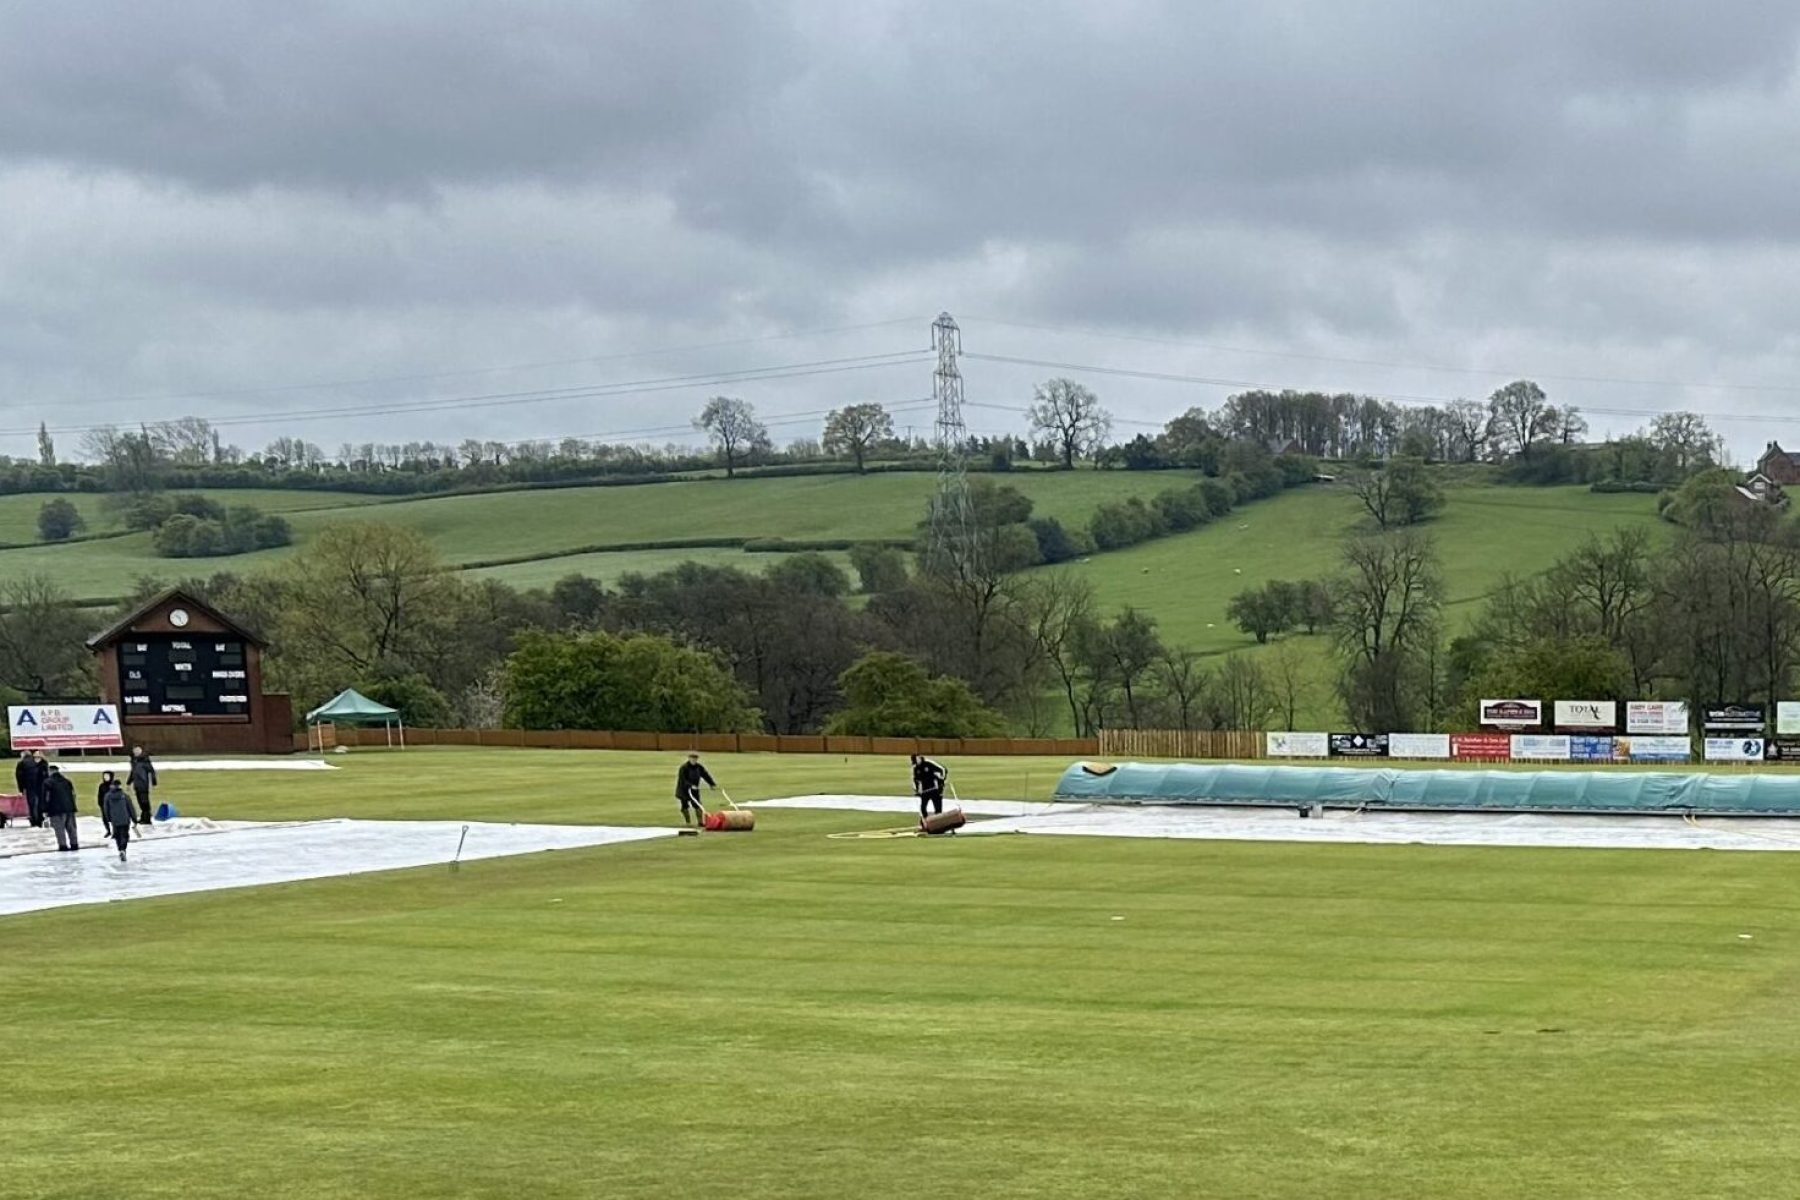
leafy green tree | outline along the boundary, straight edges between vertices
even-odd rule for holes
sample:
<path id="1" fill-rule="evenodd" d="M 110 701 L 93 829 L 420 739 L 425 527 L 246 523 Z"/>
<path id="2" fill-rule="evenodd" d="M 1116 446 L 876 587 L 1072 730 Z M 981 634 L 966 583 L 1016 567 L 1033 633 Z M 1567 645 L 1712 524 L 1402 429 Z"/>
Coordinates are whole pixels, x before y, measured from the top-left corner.
<path id="1" fill-rule="evenodd" d="M 422 675 L 411 673 L 404 675 L 358 681 L 356 689 L 369 698 L 398 710 L 407 725 L 419 728 L 445 728 L 454 724 L 449 700 Z"/>
<path id="2" fill-rule="evenodd" d="M 98 625 L 94 617 L 76 606 L 66 591 L 46 575 L 22 574 L 0 581 L 0 686 L 11 688 L 36 701 L 96 695 L 92 658 L 83 642 Z"/>
<path id="3" fill-rule="evenodd" d="M 754 407 L 742 399 L 721 396 L 710 399 L 694 421 L 695 427 L 706 432 L 718 449 L 729 478 L 733 477 L 738 466 L 743 465 L 752 455 L 769 449 L 770 441 L 766 426 L 756 418 Z"/>
<path id="4" fill-rule="evenodd" d="M 1111 417 L 1089 389 L 1068 379 L 1056 378 L 1037 386 L 1029 415 L 1033 430 L 1053 441 L 1064 468 L 1072 468 L 1077 458 L 1092 454 L 1103 444 L 1111 428 Z"/>
<path id="5" fill-rule="evenodd" d="M 824 554 L 813 552 L 801 552 L 782 556 L 781 561 L 767 571 L 765 576 L 771 585 L 782 591 L 834 598 L 845 596 L 850 592 L 850 582 L 844 570 Z"/>
<path id="6" fill-rule="evenodd" d="M 37 519 L 37 526 L 40 539 L 47 542 L 65 541 L 85 528 L 85 520 L 72 502 L 65 498 L 58 497 L 45 502 L 40 508 Z"/>
<path id="7" fill-rule="evenodd" d="M 906 558 L 903 552 L 894 547 L 870 543 L 859 543 L 849 550 L 849 559 L 852 567 L 858 574 L 860 592 L 871 595 L 892 591 L 905 586 L 908 576 Z"/>
<path id="8" fill-rule="evenodd" d="M 867 456 L 876 445 L 895 436 L 892 416 L 879 403 L 863 403 L 844 407 L 829 413 L 824 429 L 823 448 L 831 454 L 851 457 L 859 474 L 863 473 Z"/>
<path id="9" fill-rule="evenodd" d="M 667 732 L 730 732 L 754 727 L 757 717 L 740 685 L 712 655 L 654 634 L 615 635 L 599 631 L 575 634 L 523 633 L 503 669 L 504 720 L 507 727 L 531 729 L 607 729 Z"/>
<path id="10" fill-rule="evenodd" d="M 1252 635 L 1259 644 L 1266 644 L 1270 636 L 1285 631 L 1293 626 L 1293 604 L 1288 585 L 1272 583 L 1260 587 L 1248 589 L 1235 595 L 1227 605 L 1226 614 L 1242 632 Z"/>
<path id="11" fill-rule="evenodd" d="M 970 737 L 1001 736 L 1005 727 L 1000 715 L 981 703 L 964 681 L 946 676 L 932 676 L 921 664 L 900 654 L 878 650 L 868 654 L 846 670 L 839 681 L 848 705 L 826 726 L 830 733 L 861 736 Z"/>

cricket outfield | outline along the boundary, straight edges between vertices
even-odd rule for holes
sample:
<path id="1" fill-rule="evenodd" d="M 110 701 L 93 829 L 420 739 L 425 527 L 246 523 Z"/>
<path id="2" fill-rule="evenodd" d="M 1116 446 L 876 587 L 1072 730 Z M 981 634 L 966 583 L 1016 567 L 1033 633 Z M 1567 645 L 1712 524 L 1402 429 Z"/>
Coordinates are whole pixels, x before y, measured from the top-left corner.
<path id="1" fill-rule="evenodd" d="M 892 813 L 764 809 L 754 834 L 667 838 L 406 870 L 0 916 L 1 1074 L 9 1121 L 0 1156 L 6 1197 L 1319 1196 L 1768 1196 L 1793 1194 L 1800 1069 L 1790 1027 L 1800 963 L 1790 855 L 1033 837 L 848 840 L 825 835 L 894 825 Z M 676 821 L 669 754 L 441 750 L 342 755 L 337 772 L 167 772 L 164 792 L 185 814 L 223 821 L 324 818 L 653 825 Z M 818 756 L 711 758 L 733 799 L 905 791 L 903 762 Z M 994 758 L 949 763 L 963 796 L 1044 799 L 1064 762 Z"/>

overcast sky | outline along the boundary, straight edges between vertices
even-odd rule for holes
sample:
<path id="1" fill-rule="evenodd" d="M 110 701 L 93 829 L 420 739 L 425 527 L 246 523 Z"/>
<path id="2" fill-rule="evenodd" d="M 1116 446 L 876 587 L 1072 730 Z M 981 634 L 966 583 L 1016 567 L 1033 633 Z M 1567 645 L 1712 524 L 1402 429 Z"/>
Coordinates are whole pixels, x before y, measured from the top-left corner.
<path id="1" fill-rule="evenodd" d="M 1776 0 L 1533 0 L 1417 3 L 895 0 L 428 3 L 62 0 L 0 8 L 0 452 L 30 453 L 26 429 L 85 425 L 203 414 L 248 448 L 285 432 L 320 442 L 628 434 L 666 441 L 714 391 L 746 396 L 768 417 L 872 398 L 900 406 L 930 395 L 928 363 L 850 361 L 922 349 L 938 310 L 960 318 L 968 351 L 1082 368 L 966 361 L 971 427 L 1014 428 L 1036 378 L 1081 377 L 1134 429 L 1250 385 L 1360 391 L 1411 399 L 1478 397 L 1519 374 L 1589 411 L 1596 434 L 1644 424 L 1643 410 L 1709 412 L 1742 459 L 1776 436 L 1800 445 L 1800 5 Z M 622 384 L 801 365 L 819 374 L 633 391 Z M 777 440 L 817 433 L 810 415 L 776 425 Z M 1090 372 L 1092 367 L 1193 377 L 1185 383 Z M 930 424 L 916 404 L 899 423 Z"/>

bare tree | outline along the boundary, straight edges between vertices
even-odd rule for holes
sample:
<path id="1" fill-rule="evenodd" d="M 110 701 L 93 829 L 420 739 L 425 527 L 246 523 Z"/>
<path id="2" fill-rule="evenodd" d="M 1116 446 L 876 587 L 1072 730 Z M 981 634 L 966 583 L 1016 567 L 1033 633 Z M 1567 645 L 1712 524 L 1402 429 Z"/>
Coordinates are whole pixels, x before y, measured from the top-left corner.
<path id="1" fill-rule="evenodd" d="M 1276 695 L 1263 668 L 1247 654 L 1239 653 L 1225 658 L 1209 689 L 1208 707 L 1215 727 L 1223 729 L 1246 730 L 1265 728 L 1277 709 Z"/>
<path id="2" fill-rule="evenodd" d="M 1029 415 L 1033 430 L 1043 434 L 1055 443 L 1064 468 L 1072 468 L 1076 459 L 1091 453 L 1104 441 L 1111 428 L 1111 415 L 1098 404 L 1097 397 L 1085 387 L 1067 379 L 1057 377 L 1037 386 Z"/>
<path id="3" fill-rule="evenodd" d="M 1342 663 L 1340 684 L 1349 716 L 1363 728 L 1385 730 L 1413 729 L 1420 712 L 1419 674 L 1428 643 L 1437 637 L 1443 587 L 1433 543 L 1429 537 L 1410 530 L 1355 539 L 1344 550 L 1345 577 L 1339 587 L 1336 634 Z"/>
<path id="4" fill-rule="evenodd" d="M 1689 412 L 1676 412 L 1659 415 L 1652 423 L 1649 433 L 1649 441 L 1668 461 L 1680 478 L 1717 462 L 1723 454 L 1723 442 L 1711 429 L 1702 416 Z"/>
<path id="5" fill-rule="evenodd" d="M 1444 410 L 1448 431 L 1449 457 L 1457 461 L 1472 463 L 1480 460 L 1487 448 L 1491 435 L 1491 415 L 1488 407 L 1477 401 L 1459 399 L 1446 406 Z"/>
<path id="6" fill-rule="evenodd" d="M 1312 672 L 1305 653 L 1298 644 L 1285 640 L 1264 656 L 1271 685 L 1286 729 L 1291 730 L 1298 728 L 1297 714 L 1301 707 L 1310 701 L 1312 690 Z"/>
<path id="7" fill-rule="evenodd" d="M 864 472 L 867 455 L 878 443 L 894 438 L 893 419 L 879 403 L 864 403 L 844 407 L 829 414 L 823 431 L 823 448 L 833 455 L 847 455 L 853 459 L 858 473 Z"/>
<path id="8" fill-rule="evenodd" d="M 768 429 L 756 418 L 753 406 L 741 399 L 720 396 L 710 399 L 694 422 L 696 428 L 706 431 L 719 450 L 730 478 L 750 454 L 769 445 Z"/>
<path id="9" fill-rule="evenodd" d="M 1200 728 L 1204 717 L 1206 696 L 1212 685 L 1212 675 L 1204 665 L 1200 653 L 1189 647 L 1166 649 L 1156 664 L 1158 677 L 1176 729 L 1187 730 Z"/>
<path id="10" fill-rule="evenodd" d="M 1092 732 L 1091 711 L 1082 703 L 1081 666 L 1077 651 L 1087 631 L 1095 624 L 1093 586 L 1086 580 L 1065 570 L 1052 570 L 1038 575 L 1020 585 L 1017 613 L 1042 664 L 1047 667 L 1061 689 L 1069 709 L 1072 726 L 1078 736 L 1089 736 Z"/>

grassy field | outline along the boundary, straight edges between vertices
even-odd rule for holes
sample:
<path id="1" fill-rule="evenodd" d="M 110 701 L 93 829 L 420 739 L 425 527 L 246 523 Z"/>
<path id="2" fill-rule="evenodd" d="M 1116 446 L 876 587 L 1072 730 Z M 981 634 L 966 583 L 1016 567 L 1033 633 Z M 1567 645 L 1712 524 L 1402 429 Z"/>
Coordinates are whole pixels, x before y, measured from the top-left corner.
<path id="1" fill-rule="evenodd" d="M 1224 612 L 1235 594 L 1271 580 L 1317 578 L 1337 572 L 1343 542 L 1362 526 L 1362 510 L 1346 488 L 1323 486 L 1286 493 L 1245 507 L 1216 525 L 1094 558 L 1073 568 L 1092 581 L 1104 607 L 1133 605 L 1153 613 L 1172 642 L 1220 652 L 1252 645 L 1254 640 L 1232 626 Z M 1658 536 L 1669 527 L 1656 518 L 1654 496 L 1593 493 L 1582 487 L 1531 488 L 1467 484 L 1446 489 L 1447 503 L 1441 515 L 1423 528 L 1434 538 L 1442 563 L 1452 624 L 1460 626 L 1506 573 L 1523 576 L 1539 572 L 1592 536 L 1623 527 L 1643 528 Z"/>
<path id="2" fill-rule="evenodd" d="M 372 498 L 322 493 L 208 493 L 256 504 L 265 496 L 285 496 L 297 542 L 302 543 L 329 523 L 368 518 L 410 526 L 428 536 L 448 562 L 458 565 L 531 555 L 566 556 L 490 569 L 495 576 L 530 586 L 584 570 L 610 580 L 629 570 L 655 569 L 692 558 L 709 561 L 720 551 L 629 551 L 634 558 L 569 553 L 596 545 L 699 538 L 875 539 L 912 537 L 936 478 L 926 473 L 892 473 L 860 477 L 841 475 L 727 481 L 714 479 L 624 487 L 530 490 L 383 502 L 367 512 L 354 511 Z M 83 599 L 120 596 L 141 574 L 170 578 L 194 571 L 249 572 L 267 568 L 293 552 L 287 549 L 217 559 L 184 561 L 156 557 L 147 533 L 102 541 L 0 549 L 0 572 L 46 572 Z M 1081 525 L 1099 504 L 1132 495 L 1147 496 L 1190 480 L 1186 473 L 1018 472 L 1002 480 L 1033 498 L 1037 513 Z M 19 542 L 35 541 L 35 516 L 43 496 L 14 496 L 3 511 Z M 96 512 L 98 498 L 82 497 Z"/>
<path id="3" fill-rule="evenodd" d="M 1800 1061 L 1788 1028 L 1800 950 L 1785 856 L 1004 838 L 832 842 L 824 833 L 894 823 L 874 814 L 768 811 L 755 834 L 663 841 L 413 871 L 0 918 L 0 1000 L 9 1012 L 5 1196 L 14 1197 L 992 1197 L 1689 1197 L 1790 1195 Z M 169 772 L 167 792 L 186 812 L 220 816 L 388 816 L 666 823 L 671 756 L 505 751 L 349 755 L 334 775 L 206 777 Z M 899 761 L 745 757 L 712 762 L 735 796 L 899 788 Z M 991 760 L 953 763 L 964 794 L 1043 794 L 1060 762 Z"/>
<path id="4" fill-rule="evenodd" d="M 197 492 L 223 505 L 251 505 L 265 512 L 288 514 L 317 509 L 340 509 L 376 502 L 381 498 L 350 493 L 301 491 L 285 489 L 211 489 Z M 37 517 L 42 505 L 53 497 L 44 494 L 0 495 L 0 542 L 17 544 L 38 543 Z M 105 533 L 123 528 L 116 512 L 109 508 L 104 494 L 70 493 L 61 496 L 74 504 L 87 523 L 86 534 Z"/>

